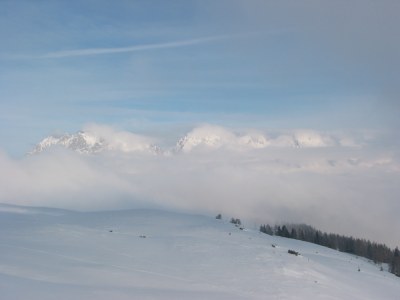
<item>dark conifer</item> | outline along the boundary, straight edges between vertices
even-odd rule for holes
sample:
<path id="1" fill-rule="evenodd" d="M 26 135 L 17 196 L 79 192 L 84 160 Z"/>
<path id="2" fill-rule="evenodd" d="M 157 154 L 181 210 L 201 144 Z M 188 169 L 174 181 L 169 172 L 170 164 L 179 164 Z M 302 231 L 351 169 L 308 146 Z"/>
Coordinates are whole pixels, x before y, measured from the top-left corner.
<path id="1" fill-rule="evenodd" d="M 291 229 L 290 238 L 294 239 L 297 239 L 297 232 L 295 228 L 293 228 Z"/>

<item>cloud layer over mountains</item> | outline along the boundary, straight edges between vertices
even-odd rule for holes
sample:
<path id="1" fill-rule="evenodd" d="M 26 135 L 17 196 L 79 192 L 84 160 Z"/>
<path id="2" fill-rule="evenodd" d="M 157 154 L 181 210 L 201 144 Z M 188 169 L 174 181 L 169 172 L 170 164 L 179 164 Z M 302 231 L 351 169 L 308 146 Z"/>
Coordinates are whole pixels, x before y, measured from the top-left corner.
<path id="1" fill-rule="evenodd" d="M 80 153 L 98 153 L 106 151 L 112 151 L 126 153 L 143 153 L 147 152 L 151 153 L 168 155 L 180 152 L 188 153 L 194 151 L 212 151 L 224 149 L 231 151 L 244 151 L 256 149 L 271 148 L 308 148 L 331 147 L 359 147 L 368 137 L 364 135 L 357 138 L 351 136 L 340 134 L 327 134 L 312 130 L 298 130 L 275 133 L 265 133 L 258 130 L 250 130 L 242 132 L 234 132 L 224 127 L 209 125 L 203 125 L 195 128 L 177 141 L 175 145 L 168 146 L 163 149 L 157 145 L 157 139 L 124 131 L 116 131 L 107 126 L 95 125 L 89 125 L 84 130 L 74 134 L 68 134 L 57 136 L 50 136 L 42 140 L 30 153 L 32 154 L 39 153 L 54 147 L 59 146 L 76 151 Z"/>
<path id="2" fill-rule="evenodd" d="M 27 205 L 46 206 L 85 210 L 118 209 L 142 207 L 156 207 L 214 214 L 221 213 L 226 217 L 238 217 L 248 221 L 249 225 L 276 221 L 303 222 L 317 226 L 324 230 L 364 237 L 396 245 L 400 239 L 399 233 L 393 229 L 400 227 L 398 216 L 400 205 L 397 197 L 400 193 L 399 181 L 400 163 L 397 154 L 379 145 L 370 133 L 355 133 L 349 134 L 299 130 L 271 131 L 249 130 L 235 131 L 225 128 L 206 125 L 195 128 L 172 145 L 165 146 L 162 137 L 149 137 L 116 130 L 107 126 L 91 125 L 79 133 L 47 138 L 37 145 L 33 153 L 21 159 L 13 159 L 0 152 L 0 202 Z"/>

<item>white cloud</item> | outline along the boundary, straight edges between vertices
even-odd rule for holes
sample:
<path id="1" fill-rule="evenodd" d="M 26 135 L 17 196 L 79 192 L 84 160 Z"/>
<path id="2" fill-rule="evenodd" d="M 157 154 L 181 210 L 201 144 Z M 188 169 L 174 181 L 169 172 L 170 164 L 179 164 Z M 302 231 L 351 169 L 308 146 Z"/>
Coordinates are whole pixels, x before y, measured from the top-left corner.
<path id="1" fill-rule="evenodd" d="M 113 129 L 108 126 L 104 126 L 96 124 L 86 125 L 84 129 L 84 132 L 89 134 L 92 139 L 95 140 L 101 139 L 107 141 L 107 148 L 110 150 L 115 150 L 125 152 L 145 151 L 150 148 L 153 143 L 155 143 L 155 139 L 125 131 L 117 131 Z"/>
<path id="2" fill-rule="evenodd" d="M 185 152 L 190 152 L 197 148 L 201 150 L 207 149 L 211 150 L 213 149 L 226 148 L 232 150 L 260 149 L 270 147 L 289 147 L 308 148 L 331 147 L 337 146 L 348 147 L 354 147 L 358 145 L 353 137 L 346 135 L 340 135 L 336 136 L 331 134 L 326 134 L 313 130 L 294 130 L 289 132 L 272 135 L 255 130 L 251 130 L 243 133 L 237 133 L 219 126 L 204 125 L 194 129 L 179 141 L 179 147 Z"/>
<path id="3" fill-rule="evenodd" d="M 72 50 L 68 50 L 46 53 L 38 58 L 61 58 L 79 56 L 99 55 L 106 54 L 111 54 L 141 51 L 172 48 L 191 46 L 225 39 L 232 38 L 240 35 L 220 35 L 218 36 L 209 36 L 201 38 L 183 40 L 170 42 L 150 44 L 137 45 L 125 47 L 101 48 L 93 48 Z"/>
<path id="4" fill-rule="evenodd" d="M 265 133 L 255 130 L 238 133 L 225 128 L 206 125 L 191 131 L 187 136 L 194 138 L 191 149 L 171 155 L 150 155 L 144 151 L 124 151 L 144 147 L 156 141 L 152 138 L 115 130 L 107 126 L 91 125 L 84 129 L 105 139 L 122 151 L 106 151 L 93 155 L 82 154 L 58 148 L 20 159 L 13 159 L 0 152 L 0 202 L 8 203 L 87 210 L 116 209 L 140 207 L 166 207 L 170 209 L 181 209 L 204 213 L 221 213 L 227 217 L 234 216 L 254 222 L 272 222 L 279 221 L 306 222 L 325 230 L 365 237 L 389 243 L 393 246 L 400 238 L 392 229 L 400 226 L 397 214 L 400 208 L 397 196 L 400 192 L 398 185 L 400 166 L 398 158 L 384 149 L 367 144 L 362 147 L 344 147 L 336 141 L 344 138 L 345 134 L 337 135 L 301 130 L 287 131 L 281 134 Z M 277 141 L 292 140 L 296 138 L 308 147 L 297 148 Z M 254 137 L 258 139 L 264 138 L 266 147 L 260 147 L 252 145 Z M 280 146 L 269 146 L 277 142 Z"/>

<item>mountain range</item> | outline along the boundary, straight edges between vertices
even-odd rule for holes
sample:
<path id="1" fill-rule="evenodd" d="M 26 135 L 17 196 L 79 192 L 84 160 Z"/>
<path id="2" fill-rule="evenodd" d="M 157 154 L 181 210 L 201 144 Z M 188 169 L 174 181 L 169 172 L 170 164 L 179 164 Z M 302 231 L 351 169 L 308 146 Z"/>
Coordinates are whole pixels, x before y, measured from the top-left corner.
<path id="1" fill-rule="evenodd" d="M 37 154 L 55 147 L 61 147 L 75 151 L 84 154 L 94 154 L 107 151 L 118 151 L 128 153 L 139 152 L 160 155 L 167 155 L 179 153 L 186 153 L 200 149 L 209 151 L 224 148 L 232 150 L 255 149 L 261 149 L 269 147 L 294 148 L 313 148 L 339 146 L 356 146 L 355 142 L 348 138 L 344 138 L 309 130 L 297 131 L 270 136 L 256 131 L 248 133 L 236 133 L 221 127 L 213 126 L 203 126 L 194 129 L 182 137 L 173 145 L 169 147 L 163 148 L 159 146 L 150 138 L 127 132 L 115 132 L 107 131 L 105 135 L 103 130 L 80 131 L 74 134 L 52 135 L 45 138 L 37 144 L 28 154 Z"/>

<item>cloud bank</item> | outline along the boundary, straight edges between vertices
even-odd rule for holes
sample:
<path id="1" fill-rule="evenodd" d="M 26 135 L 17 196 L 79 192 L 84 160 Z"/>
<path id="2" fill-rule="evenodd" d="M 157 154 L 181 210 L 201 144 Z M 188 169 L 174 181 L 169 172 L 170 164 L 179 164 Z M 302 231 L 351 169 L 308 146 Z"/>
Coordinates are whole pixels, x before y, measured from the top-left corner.
<path id="1" fill-rule="evenodd" d="M 44 206 L 84 210 L 119 209 L 148 207 L 174 209 L 209 214 L 222 213 L 225 218 L 234 216 L 241 218 L 250 226 L 264 222 L 306 222 L 324 230 L 355 235 L 389 243 L 392 247 L 399 243 L 400 237 L 394 229 L 400 227 L 398 216 L 400 205 L 398 201 L 400 165 L 399 156 L 378 145 L 366 134 L 325 133 L 311 130 L 289 130 L 278 132 L 266 132 L 258 130 L 233 131 L 227 128 L 206 125 L 195 128 L 174 144 L 156 151 L 151 151 L 161 138 L 149 137 L 116 130 L 107 126 L 92 125 L 83 129 L 89 141 L 101 141 L 106 150 L 82 153 L 61 147 L 50 147 L 35 155 L 29 155 L 21 159 L 12 159 L 5 152 L 0 153 L 0 202 L 25 205 Z"/>

